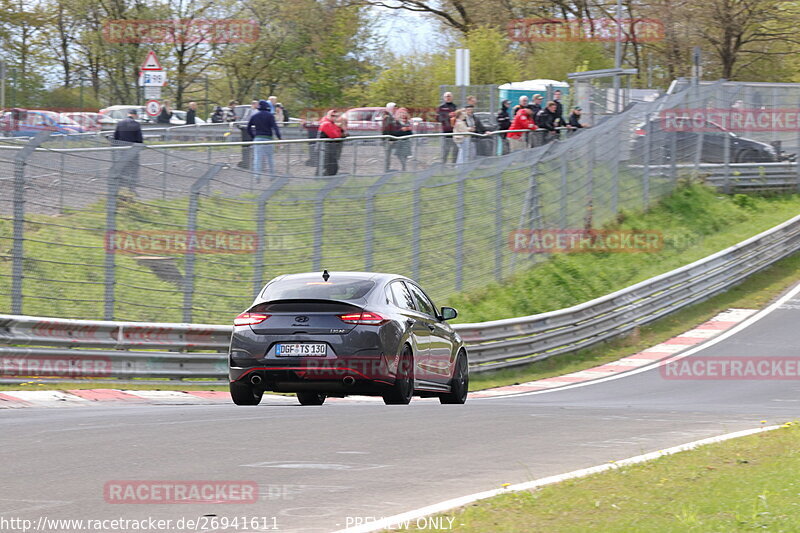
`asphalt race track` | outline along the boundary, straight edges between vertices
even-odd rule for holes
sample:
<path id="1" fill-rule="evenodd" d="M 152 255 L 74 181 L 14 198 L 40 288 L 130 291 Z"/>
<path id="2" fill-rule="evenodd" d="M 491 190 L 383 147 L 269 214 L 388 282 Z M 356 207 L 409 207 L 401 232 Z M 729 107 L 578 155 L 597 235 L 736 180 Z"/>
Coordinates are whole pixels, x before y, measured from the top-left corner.
<path id="1" fill-rule="evenodd" d="M 506 398 L 470 400 L 465 406 L 444 406 L 432 401 L 414 400 L 410 406 L 388 406 L 374 402 L 333 403 L 320 407 L 304 407 L 286 402 L 272 402 L 255 407 L 215 406 L 94 406 L 82 409 L 11 409 L 0 411 L 0 443 L 4 452 L 0 490 L 0 517 L 78 519 L 144 518 L 175 519 L 212 515 L 219 517 L 265 517 L 281 531 L 328 532 L 342 528 L 359 518 L 388 516 L 463 495 L 608 462 L 728 432 L 788 421 L 800 416 L 800 382 L 796 380 L 666 380 L 661 369 L 655 368 L 620 378 Z M 104 499 L 104 484 L 116 480 L 222 480 L 256 482 L 260 488 L 260 501 L 248 504 L 108 504 Z M 749 326 L 701 350 L 694 357 L 788 357 L 800 355 L 800 296 L 796 295 Z"/>

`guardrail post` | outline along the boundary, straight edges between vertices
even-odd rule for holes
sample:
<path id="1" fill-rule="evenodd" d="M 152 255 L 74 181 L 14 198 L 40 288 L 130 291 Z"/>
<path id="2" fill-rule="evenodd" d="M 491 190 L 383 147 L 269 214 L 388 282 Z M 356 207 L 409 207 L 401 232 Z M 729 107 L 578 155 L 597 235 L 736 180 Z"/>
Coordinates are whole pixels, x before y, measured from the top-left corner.
<path id="1" fill-rule="evenodd" d="M 14 163 L 13 200 L 13 234 L 12 257 L 12 276 L 11 299 L 12 314 L 18 315 L 22 314 L 23 303 L 24 253 L 24 220 L 25 188 L 25 169 L 28 159 L 41 144 L 50 136 L 50 132 L 40 132 L 20 149 L 15 156 Z"/>
<path id="2" fill-rule="evenodd" d="M 314 231 L 313 264 L 312 271 L 318 271 L 322 269 L 322 252 L 324 228 L 324 202 L 329 193 L 347 179 L 347 176 L 339 176 L 335 177 L 330 177 L 328 182 L 318 193 L 315 200 Z"/>
<path id="3" fill-rule="evenodd" d="M 122 172 L 138 155 L 145 145 L 134 143 L 117 156 L 109 171 L 107 190 L 105 231 L 106 229 L 104 272 L 105 276 L 104 305 L 104 320 L 114 320 L 115 296 L 115 255 L 116 251 L 112 245 L 110 237 L 116 230 L 116 222 L 117 202 L 120 186 Z M 131 185 L 135 186 L 137 180 L 133 177 L 129 177 Z"/>
<path id="4" fill-rule="evenodd" d="M 365 226 L 364 259 L 365 271 L 370 272 L 373 268 L 374 231 L 374 202 L 377 191 L 389 180 L 393 177 L 394 173 L 387 173 L 382 176 L 373 184 L 368 188 L 365 206 Z"/>
<path id="5" fill-rule="evenodd" d="M 257 239 L 254 266 L 253 295 L 254 299 L 259 293 L 264 283 L 264 260 L 263 256 L 266 248 L 266 206 L 269 199 L 283 187 L 288 182 L 288 178 L 284 177 L 280 177 L 268 186 L 268 188 L 262 192 L 258 199 L 257 228 Z"/>
<path id="6" fill-rule="evenodd" d="M 195 275 L 194 271 L 195 261 L 195 251 L 192 244 L 197 228 L 197 216 L 199 197 L 202 188 L 206 185 L 221 171 L 225 165 L 218 163 L 207 170 L 204 175 L 194 182 L 190 189 L 190 193 L 188 213 L 187 230 L 188 244 L 185 261 L 185 272 L 183 278 L 183 321 L 189 324 L 192 320 L 194 287 Z"/>

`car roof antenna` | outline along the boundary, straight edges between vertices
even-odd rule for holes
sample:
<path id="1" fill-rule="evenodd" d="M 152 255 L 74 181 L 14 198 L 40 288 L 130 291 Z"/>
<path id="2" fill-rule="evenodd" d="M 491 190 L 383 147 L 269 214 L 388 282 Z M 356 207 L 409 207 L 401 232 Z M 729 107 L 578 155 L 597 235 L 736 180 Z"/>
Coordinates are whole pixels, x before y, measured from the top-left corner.
<path id="1" fill-rule="evenodd" d="M 327 270 L 324 270 L 322 276 L 323 280 L 326 282 L 327 282 L 330 276 Z"/>

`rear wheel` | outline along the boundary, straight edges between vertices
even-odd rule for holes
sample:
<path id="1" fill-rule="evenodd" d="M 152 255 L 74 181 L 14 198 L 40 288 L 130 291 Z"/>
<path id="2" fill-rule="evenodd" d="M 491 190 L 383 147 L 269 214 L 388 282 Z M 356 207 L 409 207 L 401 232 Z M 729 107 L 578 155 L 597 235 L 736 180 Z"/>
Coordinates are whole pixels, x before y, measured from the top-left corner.
<path id="1" fill-rule="evenodd" d="M 754 150 L 744 150 L 736 157 L 736 162 L 742 163 L 755 162 L 759 162 L 760 156 L 758 152 Z"/>
<path id="2" fill-rule="evenodd" d="M 297 399 L 301 405 L 314 405 L 318 406 L 323 404 L 326 398 L 325 394 L 314 392 L 302 391 L 297 393 Z"/>
<path id="3" fill-rule="evenodd" d="M 457 359 L 456 366 L 453 377 L 450 384 L 451 388 L 451 392 L 440 395 L 440 402 L 443 404 L 464 404 L 467 398 L 469 383 L 469 372 L 467 358 L 465 352 L 460 352 Z"/>
<path id="4" fill-rule="evenodd" d="M 258 405 L 262 399 L 263 391 L 255 388 L 255 387 L 246 383 L 237 382 L 233 382 L 229 384 L 232 401 L 237 405 Z"/>
<path id="5" fill-rule="evenodd" d="M 410 403 L 414 390 L 413 363 L 413 354 L 411 348 L 406 345 L 399 360 L 395 383 L 392 389 L 383 395 L 383 400 L 386 405 L 405 405 Z"/>

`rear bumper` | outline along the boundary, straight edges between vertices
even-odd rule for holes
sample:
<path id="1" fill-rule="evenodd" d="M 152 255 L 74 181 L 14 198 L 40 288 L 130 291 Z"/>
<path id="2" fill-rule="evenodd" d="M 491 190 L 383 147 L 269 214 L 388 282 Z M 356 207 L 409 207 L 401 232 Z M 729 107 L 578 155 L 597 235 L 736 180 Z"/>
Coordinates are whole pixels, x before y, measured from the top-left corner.
<path id="1" fill-rule="evenodd" d="M 229 375 L 230 382 L 244 382 L 251 383 L 255 375 L 258 387 L 268 391 L 282 392 L 315 391 L 348 394 L 370 394 L 379 393 L 394 384 L 395 376 L 391 371 L 384 356 L 365 358 L 352 358 L 337 360 L 308 360 L 288 362 L 280 364 L 257 362 L 252 366 L 230 366 Z"/>

